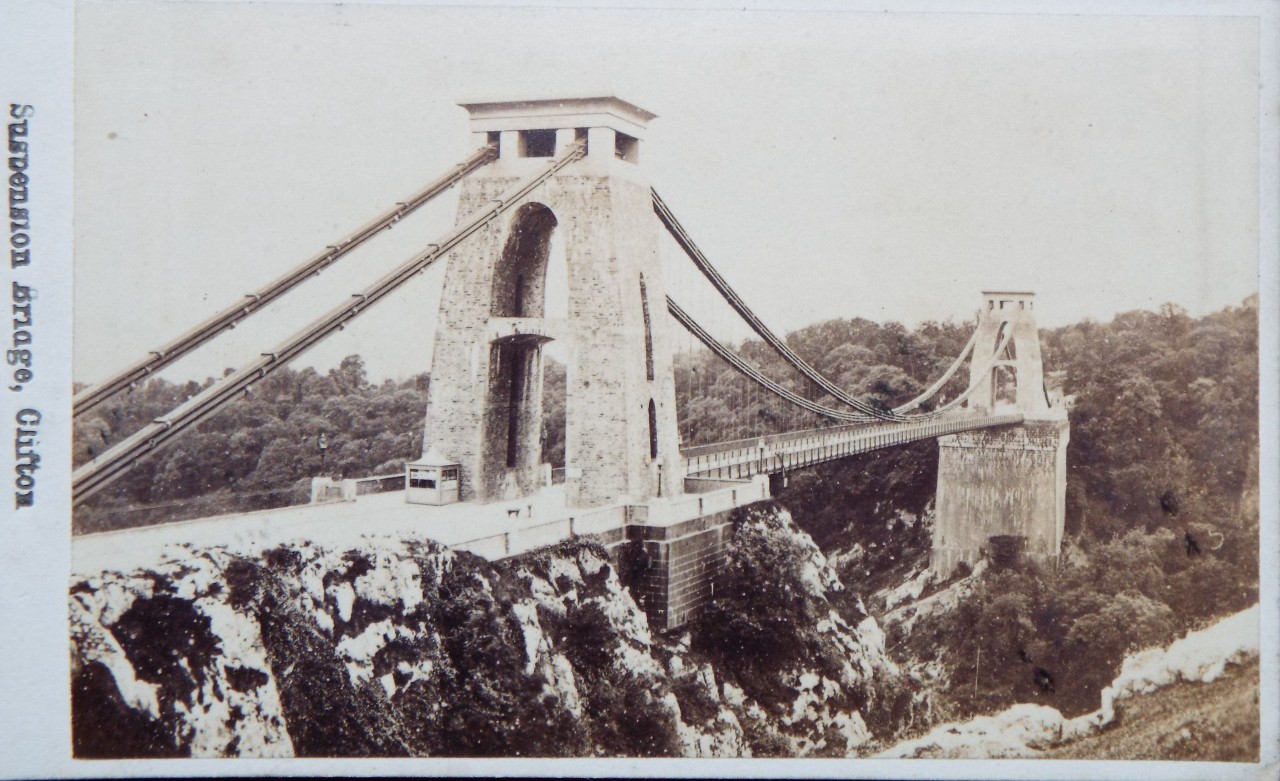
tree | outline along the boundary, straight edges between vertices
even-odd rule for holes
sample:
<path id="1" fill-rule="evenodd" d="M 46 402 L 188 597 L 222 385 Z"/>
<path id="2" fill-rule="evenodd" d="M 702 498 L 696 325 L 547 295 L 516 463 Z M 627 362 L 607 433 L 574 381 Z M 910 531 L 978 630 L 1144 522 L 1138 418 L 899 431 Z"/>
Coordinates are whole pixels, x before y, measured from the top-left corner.
<path id="1" fill-rule="evenodd" d="M 335 381 L 339 392 L 349 394 L 368 389 L 368 383 L 364 361 L 359 355 L 349 355 L 342 360 L 337 368 L 330 371 L 330 375 Z"/>

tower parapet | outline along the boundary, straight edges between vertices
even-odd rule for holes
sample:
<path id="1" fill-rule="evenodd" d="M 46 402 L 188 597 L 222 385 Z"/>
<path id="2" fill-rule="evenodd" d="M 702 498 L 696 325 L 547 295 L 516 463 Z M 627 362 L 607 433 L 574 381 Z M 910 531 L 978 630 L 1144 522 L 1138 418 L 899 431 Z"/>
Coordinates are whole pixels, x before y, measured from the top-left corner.
<path id="1" fill-rule="evenodd" d="M 657 115 L 615 96 L 600 97 L 532 99 L 504 101 L 476 101 L 459 103 L 470 115 L 470 128 L 477 144 L 497 143 L 499 151 L 497 162 L 488 170 L 493 176 L 501 172 L 509 174 L 536 163 L 538 159 L 558 156 L 575 142 L 586 143 L 586 157 L 573 167 L 578 174 L 586 170 L 627 178 L 642 176 L 641 147 L 647 133 L 648 125 Z M 615 161 L 630 164 L 626 166 L 614 165 Z"/>

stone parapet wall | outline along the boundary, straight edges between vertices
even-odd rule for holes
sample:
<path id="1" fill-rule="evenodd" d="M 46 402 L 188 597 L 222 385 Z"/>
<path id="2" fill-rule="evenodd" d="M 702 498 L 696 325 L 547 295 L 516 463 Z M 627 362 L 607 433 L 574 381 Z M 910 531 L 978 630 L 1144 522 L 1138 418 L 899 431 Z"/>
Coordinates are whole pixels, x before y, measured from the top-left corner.
<path id="1" fill-rule="evenodd" d="M 724 566 L 727 543 L 732 533 L 732 511 L 770 498 L 767 477 L 761 475 L 748 482 L 731 482 L 707 493 L 636 503 L 622 503 L 581 510 L 569 508 L 565 516 L 516 525 L 496 533 L 451 545 L 452 549 L 466 551 L 495 561 L 577 537 L 597 541 L 607 549 L 622 580 L 645 611 L 653 628 L 662 631 L 678 628 L 689 620 L 714 596 L 715 581 Z"/>

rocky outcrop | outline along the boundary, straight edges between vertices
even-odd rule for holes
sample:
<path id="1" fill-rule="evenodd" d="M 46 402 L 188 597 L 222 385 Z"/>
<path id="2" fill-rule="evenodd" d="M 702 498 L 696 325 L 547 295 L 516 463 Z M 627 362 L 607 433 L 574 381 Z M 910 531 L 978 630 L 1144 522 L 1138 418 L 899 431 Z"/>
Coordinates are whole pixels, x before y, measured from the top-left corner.
<path id="1" fill-rule="evenodd" d="M 654 756 L 851 755 L 896 732 L 914 697 L 883 650 L 884 637 L 812 543 L 782 511 L 763 507 L 741 517 L 728 551 L 729 571 L 705 617 L 677 634 L 656 634 L 621 583 L 605 549 L 588 540 L 574 540 L 494 564 L 426 541 L 373 538 L 349 551 L 302 543 L 246 558 L 221 549 L 183 550 L 145 571 L 100 573 L 72 585 L 73 735 L 76 756 Z"/>

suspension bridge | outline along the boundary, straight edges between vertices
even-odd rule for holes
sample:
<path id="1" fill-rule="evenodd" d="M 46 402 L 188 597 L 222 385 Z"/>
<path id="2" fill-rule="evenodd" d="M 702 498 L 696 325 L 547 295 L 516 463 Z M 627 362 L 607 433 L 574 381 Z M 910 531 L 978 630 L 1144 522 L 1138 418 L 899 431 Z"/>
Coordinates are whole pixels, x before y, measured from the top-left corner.
<path id="1" fill-rule="evenodd" d="M 359 528 L 368 493 L 399 487 L 400 513 L 499 519 L 474 525 L 478 536 L 442 539 L 453 546 L 495 559 L 572 536 L 591 534 L 629 560 L 630 586 L 656 626 L 679 627 L 707 601 L 721 560 L 731 510 L 768 498 L 791 470 L 926 439 L 938 439 L 940 456 L 932 566 L 942 574 L 981 555 L 993 537 L 1015 538 L 1029 555 L 1056 557 L 1062 540 L 1067 412 L 1046 395 L 1031 292 L 984 292 L 975 331 L 951 364 L 918 397 L 893 408 L 871 401 L 861 388 L 842 388 L 803 359 L 750 308 L 700 249 L 647 179 L 640 155 L 652 113 L 615 97 L 464 103 L 479 148 L 451 170 L 378 217 L 113 376 L 74 395 L 73 414 L 80 417 L 250 318 L 452 187 L 460 187 L 457 224 L 437 240 L 230 374 L 74 470 L 73 501 L 84 502 L 279 370 L 447 257 L 428 391 L 423 458 L 408 465 L 404 475 L 345 482 L 317 480 L 316 500 L 348 500 L 340 521 Z M 815 423 L 798 431 L 750 431 L 731 441 L 687 445 L 681 441 L 673 359 L 677 328 L 729 368 L 756 392 Z M 728 346 L 678 302 L 659 261 L 659 240 L 666 233 L 711 290 L 812 393 L 804 393 Z M 546 345 L 561 342 L 566 358 L 565 467 L 556 477 L 542 459 L 542 391 Z M 559 235 L 567 277 L 566 315 L 547 316 L 547 271 L 553 235 Z M 504 518 L 484 510 L 507 507 Z M 553 490 L 559 503 L 544 507 Z"/>

